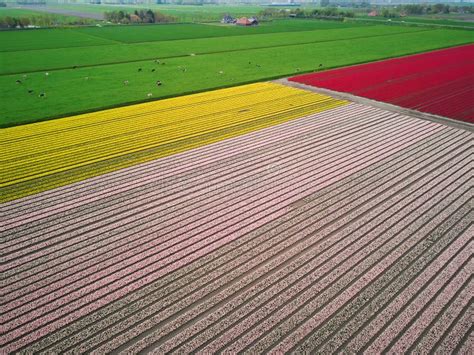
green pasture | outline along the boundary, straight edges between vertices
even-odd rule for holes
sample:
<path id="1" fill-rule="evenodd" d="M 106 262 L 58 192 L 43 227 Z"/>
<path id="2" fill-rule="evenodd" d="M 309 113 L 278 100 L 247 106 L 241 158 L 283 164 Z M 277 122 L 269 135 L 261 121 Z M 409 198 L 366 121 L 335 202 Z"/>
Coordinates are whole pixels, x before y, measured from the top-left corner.
<path id="1" fill-rule="evenodd" d="M 436 18 L 432 18 L 428 16 L 418 16 L 400 17 L 389 19 L 382 17 L 369 17 L 365 14 L 363 14 L 349 21 L 362 21 L 370 23 L 389 23 L 399 25 L 407 24 L 408 25 L 415 25 L 435 27 L 461 27 L 474 28 L 474 22 L 468 21 L 464 21 L 452 19 Z"/>
<path id="2" fill-rule="evenodd" d="M 0 31 L 0 52 L 31 50 L 57 48 L 63 48 L 82 46 L 94 46 L 118 43 L 112 40 L 94 36 L 84 33 L 79 32 L 74 29 L 26 29 L 28 30 L 6 31 Z"/>
<path id="3" fill-rule="evenodd" d="M 418 17 L 412 16 L 414 17 L 407 17 L 392 19 L 392 21 L 404 21 L 408 23 L 418 23 L 434 25 L 455 26 L 474 27 L 474 22 L 466 21 L 461 21 L 453 19 L 435 18 L 431 18 L 428 16 L 416 16 Z"/>
<path id="4" fill-rule="evenodd" d="M 116 41 L 127 43 L 132 43 L 173 40 L 199 38 L 219 37 L 284 32 L 317 30 L 352 27 L 359 25 L 353 23 L 349 24 L 333 21 L 321 21 L 292 19 L 290 20 L 278 20 L 267 23 L 263 23 L 259 26 L 245 27 L 231 25 L 209 24 L 178 24 L 156 25 L 120 26 L 92 27 L 78 28 L 78 32 Z"/>
<path id="5" fill-rule="evenodd" d="M 298 44 L 307 44 L 341 40 L 353 38 L 389 36 L 401 33 L 415 32 L 426 30 L 415 27 L 375 26 L 347 28 L 319 31 L 311 31 L 289 32 L 254 35 L 231 36 L 224 38 L 205 38 L 169 41 L 128 44 L 116 44 L 96 46 L 70 48 L 65 51 L 63 48 L 15 52 L 0 52 L 0 60 L 3 64 L 0 68 L 0 74 L 17 73 L 21 74 L 26 72 L 41 71 L 108 64 L 157 59 L 164 61 L 171 57 L 197 55 L 212 53 L 235 51 L 237 56 L 243 50 L 260 48 L 279 47 Z"/>
<path id="6" fill-rule="evenodd" d="M 0 7 L 0 18 L 9 16 L 12 17 L 23 17 L 43 14 L 40 12 L 27 9 L 12 8 L 6 7 Z"/>
<path id="7" fill-rule="evenodd" d="M 419 31 L 379 36 L 321 41 L 316 43 L 294 44 L 237 51 L 229 51 L 191 56 L 168 58 L 165 65 L 157 65 L 153 60 L 96 66 L 73 69 L 52 70 L 46 76 L 44 71 L 26 74 L 26 78 L 19 74 L 0 76 L 0 85 L 2 92 L 0 99 L 2 110 L 0 125 L 6 126 L 31 122 L 147 100 L 147 94 L 152 93 L 154 99 L 275 78 L 306 72 L 337 67 L 393 57 L 472 42 L 472 32 L 460 30 L 435 29 L 426 31 Z M 37 97 L 40 92 L 45 92 L 46 98 Z M 162 81 L 162 86 L 156 86 L 156 80 Z M 373 27 L 375 33 L 380 33 L 380 28 Z M 17 79 L 22 80 L 22 84 L 15 84 Z M 124 86 L 124 80 L 128 80 L 129 84 Z M 31 61 L 35 61 L 35 57 L 30 55 Z M 31 95 L 27 90 L 35 90 Z"/>
<path id="8" fill-rule="evenodd" d="M 128 25 L 99 27 L 78 27 L 67 29 L 38 29 L 15 31 L 0 31 L 0 52 L 73 47 L 82 46 L 89 46 L 119 43 L 132 43 L 166 41 L 185 39 L 236 36 L 255 34 L 317 30 L 322 30 L 338 28 L 346 28 L 364 26 L 356 23 L 347 24 L 333 21 L 294 20 L 278 20 L 254 27 L 240 27 L 231 25 L 183 24 L 141 25 L 132 26 Z"/>

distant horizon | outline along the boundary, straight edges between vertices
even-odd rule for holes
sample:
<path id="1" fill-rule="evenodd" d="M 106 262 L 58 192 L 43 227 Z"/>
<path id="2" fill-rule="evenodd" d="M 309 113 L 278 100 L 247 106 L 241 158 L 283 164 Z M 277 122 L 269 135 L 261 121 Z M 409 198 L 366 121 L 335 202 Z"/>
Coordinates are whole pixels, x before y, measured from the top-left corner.
<path id="1" fill-rule="evenodd" d="M 322 0 L 270 0 L 272 1 L 264 0 L 101 0 L 97 1 L 89 0 L 31 0 L 31 3 L 45 4 L 56 5 L 54 4 L 81 5 L 170 5 L 196 6 L 205 5 L 270 5 L 275 4 L 293 6 L 293 4 L 310 5 L 317 5 L 321 4 Z M 474 0 L 452 0 L 448 1 L 428 0 L 329 0 L 329 6 L 333 5 L 335 6 L 343 4 L 360 4 L 367 3 L 371 5 L 388 5 L 427 4 L 445 4 L 468 5 L 474 5 Z M 4 0 L 0 2 L 13 5 L 17 4 L 21 5 L 22 1 L 16 0 Z"/>

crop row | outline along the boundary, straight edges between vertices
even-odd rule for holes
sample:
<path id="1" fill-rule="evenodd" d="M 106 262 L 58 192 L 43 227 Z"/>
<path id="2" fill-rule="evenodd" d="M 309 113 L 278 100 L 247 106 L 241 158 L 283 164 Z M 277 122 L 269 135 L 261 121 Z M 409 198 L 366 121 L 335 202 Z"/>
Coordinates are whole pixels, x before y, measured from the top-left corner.
<path id="1" fill-rule="evenodd" d="M 154 159 L 233 136 L 279 123 L 311 113 L 322 111 L 345 104 L 345 102 L 309 92 L 270 83 L 263 83 L 172 99 L 89 114 L 25 126 L 15 127 L 1 131 L 3 155 L 0 176 L 0 187 L 10 189 L 2 196 L 6 200 L 73 182 L 115 170 L 119 168 Z M 47 178 L 62 172 L 76 172 L 63 181 L 51 180 Z M 127 159 L 127 157 L 150 151 L 138 159 Z M 20 188 L 22 183 L 33 187 L 33 190 Z"/>

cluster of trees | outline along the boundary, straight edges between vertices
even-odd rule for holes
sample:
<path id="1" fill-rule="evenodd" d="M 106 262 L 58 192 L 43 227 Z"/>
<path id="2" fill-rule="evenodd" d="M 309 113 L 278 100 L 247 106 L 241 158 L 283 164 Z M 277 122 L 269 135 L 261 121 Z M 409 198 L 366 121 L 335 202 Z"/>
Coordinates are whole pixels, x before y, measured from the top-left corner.
<path id="1" fill-rule="evenodd" d="M 438 3 L 440 4 L 413 4 L 401 5 L 399 8 L 400 12 L 402 12 L 408 15 L 438 14 L 447 14 L 452 12 L 457 13 L 461 12 L 464 13 L 474 13 L 474 7 L 470 6 L 456 6 L 444 4 Z"/>
<path id="2" fill-rule="evenodd" d="M 14 17 L 10 16 L 0 17 L 0 28 L 26 28 L 30 26 L 39 27 L 50 27 L 68 25 L 88 25 L 92 23 L 92 21 L 88 19 L 72 18 L 66 22 L 62 19 L 52 14 L 43 14 L 39 15 L 25 16 L 18 17 Z"/>
<path id="3" fill-rule="evenodd" d="M 288 13 L 285 9 L 271 8 L 265 8 L 265 9 L 259 12 L 258 17 L 263 19 L 282 18 L 288 17 Z"/>
<path id="4" fill-rule="evenodd" d="M 328 8 L 318 9 L 314 9 L 310 11 L 304 12 L 306 13 L 310 13 L 305 17 L 316 18 L 342 18 L 348 17 L 346 18 L 351 18 L 355 16 L 354 12 L 352 11 L 347 10 L 347 11 L 336 9 L 338 8 L 330 7 L 326 7 Z"/>
<path id="5" fill-rule="evenodd" d="M 132 13 L 128 13 L 121 10 L 119 11 L 115 11 L 105 12 L 104 15 L 105 20 L 114 23 L 128 24 L 129 23 L 166 23 L 177 22 L 177 18 L 167 15 L 161 13 L 156 11 L 155 12 L 150 9 L 146 10 L 136 10 Z"/>
<path id="6" fill-rule="evenodd" d="M 381 11 L 381 16 L 383 16 L 385 18 L 395 18 L 400 17 L 400 13 L 391 9 L 385 8 Z"/>
<path id="7" fill-rule="evenodd" d="M 293 17 L 300 18 L 308 18 L 327 19 L 331 19 L 342 20 L 346 17 L 354 17 L 354 12 L 350 11 L 345 11 L 337 9 L 332 7 L 323 8 L 308 10 L 298 8 L 288 11 L 284 9 L 268 8 L 265 9 L 259 13 L 259 17 L 264 19 L 275 18 Z"/>
<path id="8" fill-rule="evenodd" d="M 0 28 L 19 28 L 17 27 L 23 28 L 27 27 L 32 24 L 31 23 L 30 19 L 26 17 L 17 18 L 15 17 L 5 16 L 7 17 L 1 17 L 0 20 Z"/>
<path id="9" fill-rule="evenodd" d="M 473 13 L 474 7 L 468 6 L 465 7 L 453 6 L 442 4 L 436 4 L 432 5 L 428 4 L 409 4 L 407 5 L 403 5 L 396 7 L 387 8 L 383 8 L 380 14 L 386 18 L 394 18 L 399 17 L 403 15 L 419 15 L 442 14 L 447 14 L 453 12 Z"/>

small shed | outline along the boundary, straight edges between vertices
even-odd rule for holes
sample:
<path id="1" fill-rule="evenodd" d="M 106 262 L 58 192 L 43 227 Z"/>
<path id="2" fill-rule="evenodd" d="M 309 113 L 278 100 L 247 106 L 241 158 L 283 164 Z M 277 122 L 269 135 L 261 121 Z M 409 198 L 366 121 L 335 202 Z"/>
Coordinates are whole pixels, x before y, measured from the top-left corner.
<path id="1" fill-rule="evenodd" d="M 374 10 L 370 12 L 369 11 L 368 16 L 369 16 L 373 17 L 378 16 L 378 12 L 375 10 Z"/>

